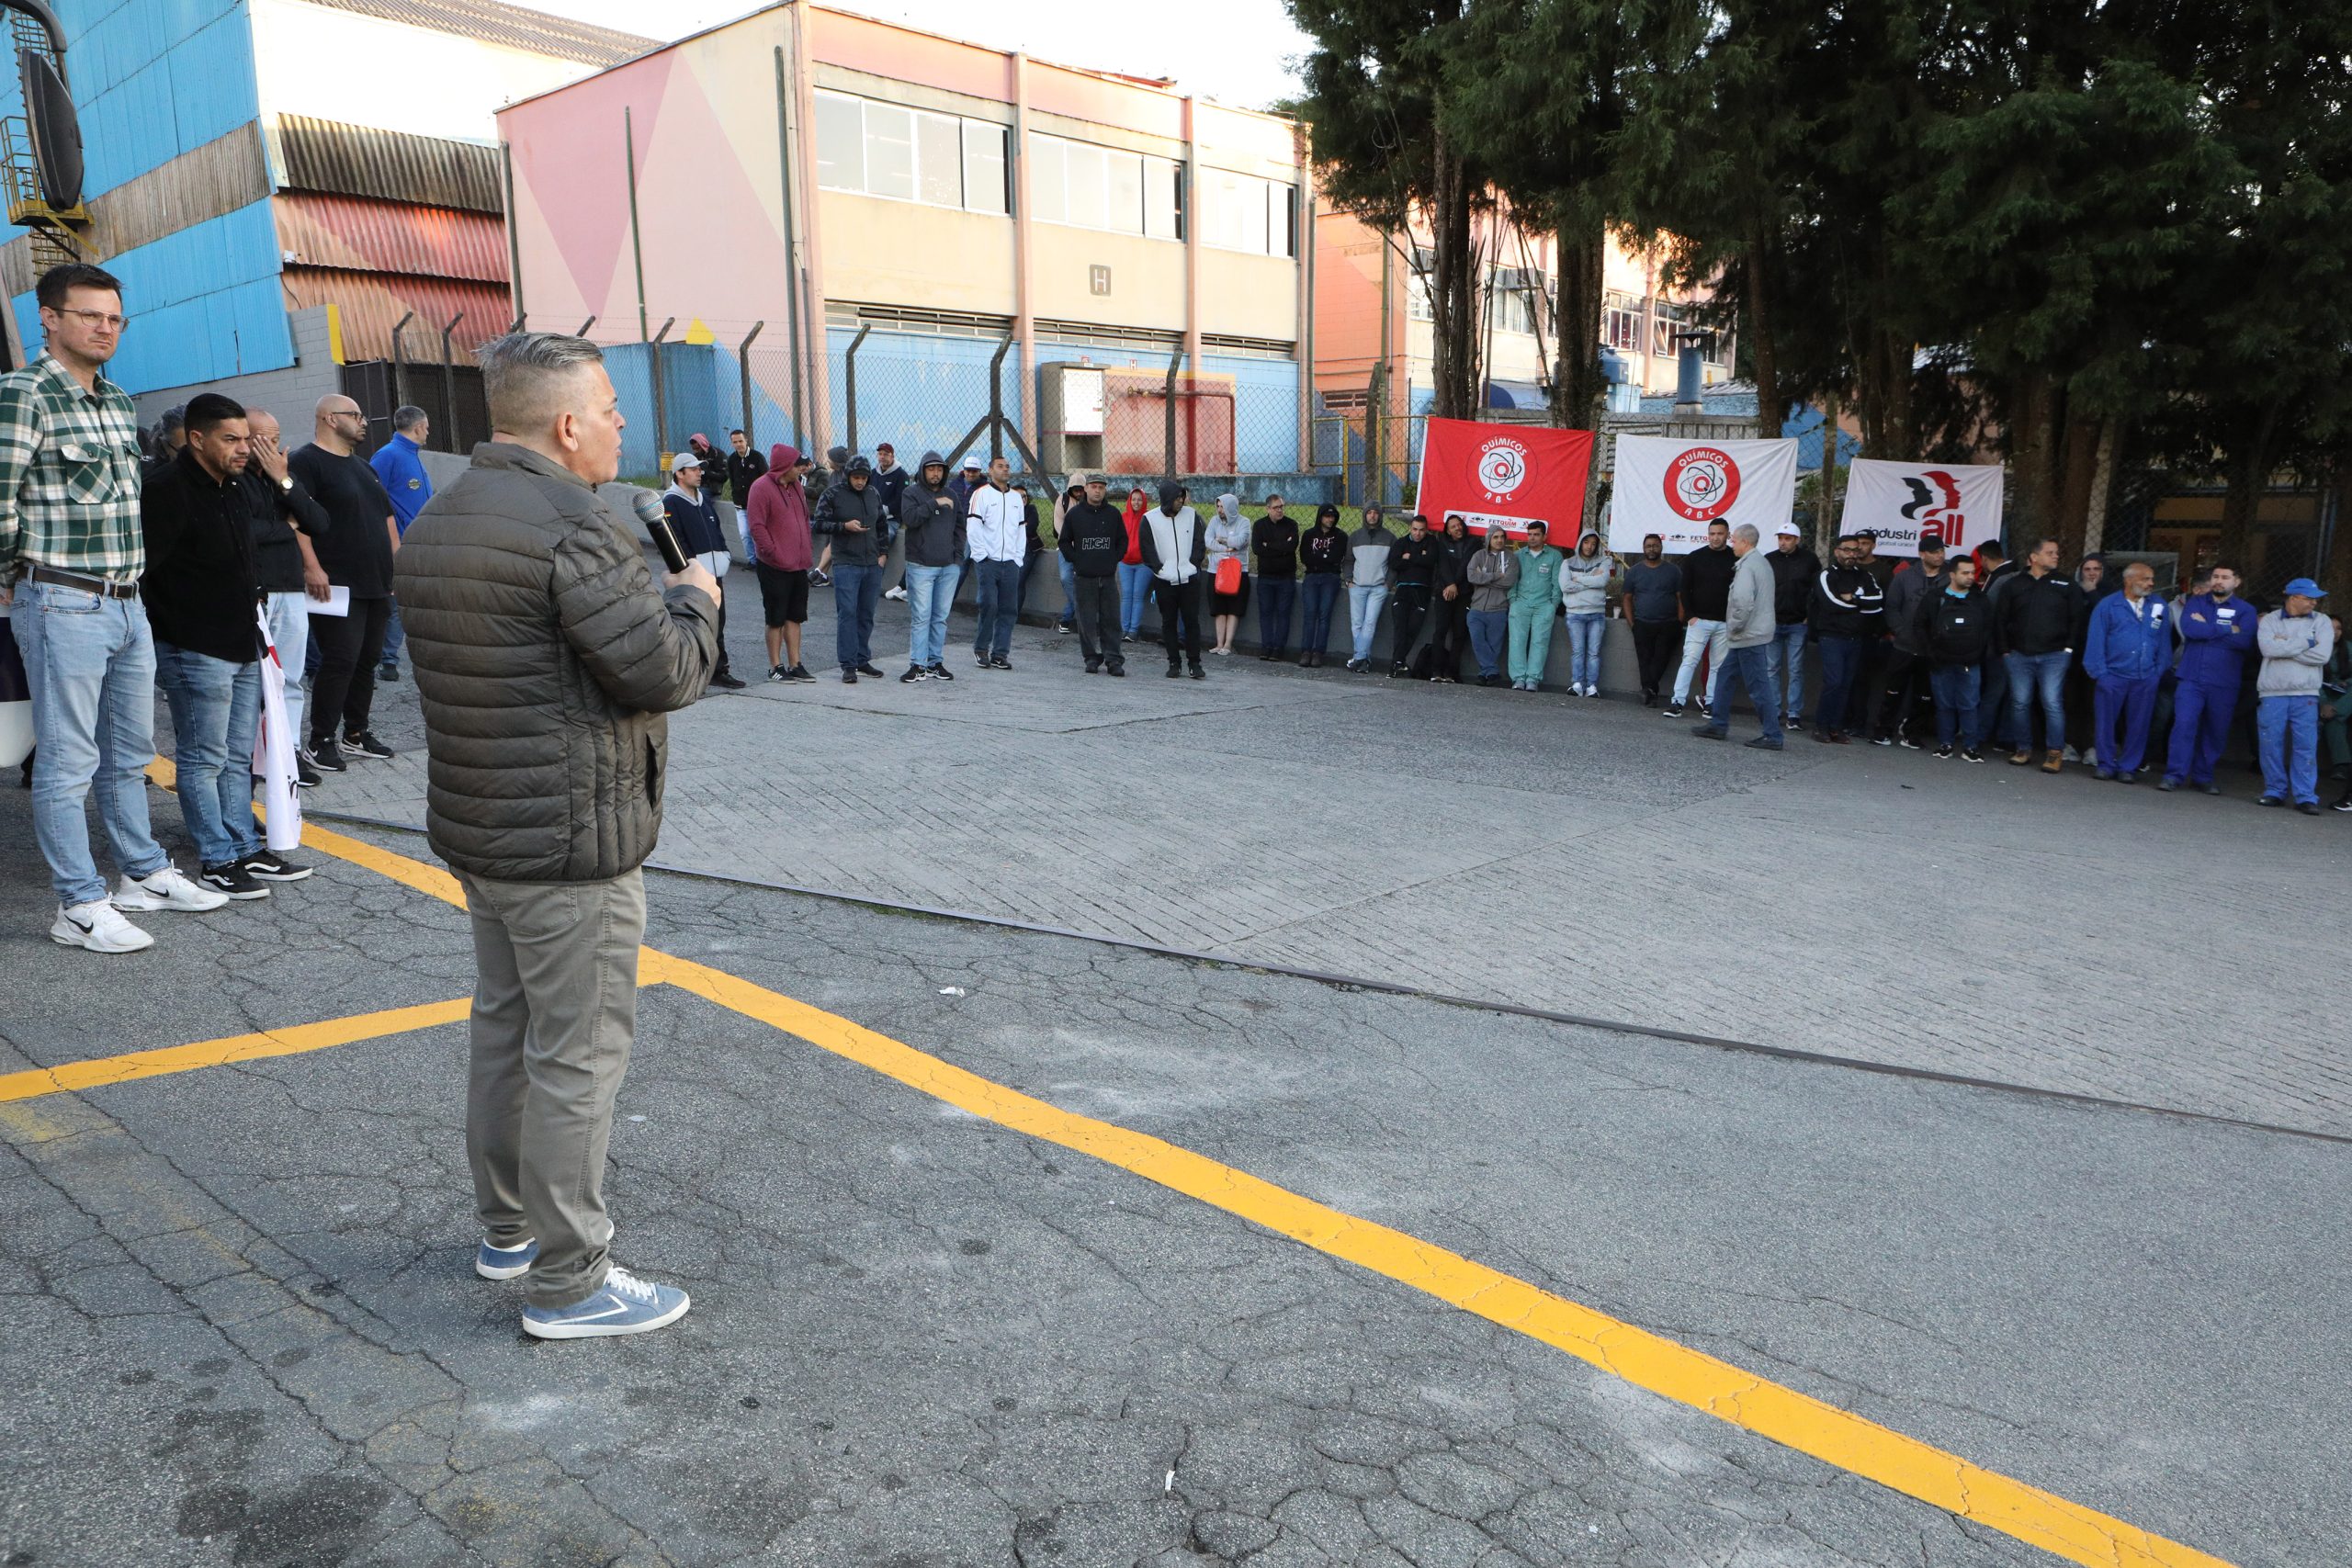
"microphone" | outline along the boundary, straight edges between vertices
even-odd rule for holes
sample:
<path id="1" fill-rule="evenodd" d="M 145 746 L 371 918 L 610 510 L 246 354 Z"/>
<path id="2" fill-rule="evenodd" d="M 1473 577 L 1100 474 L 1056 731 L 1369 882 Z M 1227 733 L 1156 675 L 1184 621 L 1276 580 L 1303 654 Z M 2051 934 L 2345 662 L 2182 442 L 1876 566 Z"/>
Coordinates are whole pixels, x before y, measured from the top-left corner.
<path id="1" fill-rule="evenodd" d="M 666 514 L 660 499 L 649 491 L 638 490 L 631 503 L 638 518 L 644 525 L 662 556 L 670 573 L 676 574 L 686 570 L 690 559 Z"/>

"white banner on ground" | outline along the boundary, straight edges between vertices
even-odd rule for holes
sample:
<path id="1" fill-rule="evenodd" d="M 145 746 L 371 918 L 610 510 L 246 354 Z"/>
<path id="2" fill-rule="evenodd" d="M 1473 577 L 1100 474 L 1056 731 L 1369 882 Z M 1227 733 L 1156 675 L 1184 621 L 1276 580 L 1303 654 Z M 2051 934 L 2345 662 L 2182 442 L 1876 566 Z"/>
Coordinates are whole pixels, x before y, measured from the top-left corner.
<path id="1" fill-rule="evenodd" d="M 1949 549 L 1963 550 L 2000 537 L 2003 519 L 2003 468 L 1998 465 L 1951 465 L 1856 458 L 1849 466 L 1838 532 L 1875 531 L 1879 556 L 1916 557 L 1922 534 L 1941 537 Z"/>
<path id="2" fill-rule="evenodd" d="M 252 762 L 266 812 L 266 844 L 270 851 L 282 853 L 299 847 L 301 830 L 301 811 L 295 760 L 295 741 L 289 731 L 284 694 L 285 678 L 265 610 L 258 616 L 265 652 L 260 661 L 262 708 Z"/>
<path id="3" fill-rule="evenodd" d="M 1791 439 L 1711 441 L 1628 435 L 1617 438 L 1608 542 L 1610 551 L 1638 555 L 1646 534 L 1659 534 L 1669 557 L 1704 545 L 1712 523 L 1754 524 L 1768 548 L 1779 526 L 1792 516 L 1797 443 Z"/>

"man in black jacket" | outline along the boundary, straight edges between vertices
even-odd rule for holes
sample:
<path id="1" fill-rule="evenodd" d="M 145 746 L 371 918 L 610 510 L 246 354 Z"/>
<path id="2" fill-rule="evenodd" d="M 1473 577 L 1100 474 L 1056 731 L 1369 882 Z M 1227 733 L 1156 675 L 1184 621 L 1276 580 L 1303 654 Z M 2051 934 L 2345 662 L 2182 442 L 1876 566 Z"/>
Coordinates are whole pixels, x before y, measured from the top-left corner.
<path id="1" fill-rule="evenodd" d="M 1808 608 L 1808 622 L 1821 656 L 1821 684 L 1815 713 L 1814 738 L 1817 742 L 1845 744 L 1850 739 L 1846 728 L 1851 689 L 1863 666 L 1866 649 L 1879 638 L 1883 618 L 1883 595 L 1875 578 L 1860 566 L 1856 540 L 1846 535 L 1836 543 L 1832 566 L 1815 578 Z"/>
<path id="2" fill-rule="evenodd" d="M 251 522 L 257 590 L 262 596 L 278 663 L 287 674 L 284 692 L 285 722 L 298 742 L 306 733 L 302 677 L 310 637 L 308 606 L 329 598 L 330 581 L 311 543 L 331 528 L 331 518 L 291 473 L 281 441 L 280 423 L 268 411 L 247 407 L 252 457 L 239 480 Z M 301 787 L 316 786 L 321 777 L 298 749 L 295 772 Z"/>
<path id="3" fill-rule="evenodd" d="M 1283 499 L 1278 494 L 1267 497 L 1265 514 L 1251 526 L 1251 547 L 1256 561 L 1255 581 L 1258 593 L 1261 661 L 1282 658 L 1290 634 L 1297 594 L 1297 574 L 1300 532 L 1296 521 L 1286 517 Z"/>
<path id="4" fill-rule="evenodd" d="M 1779 526 L 1776 549 L 1767 558 L 1775 583 L 1775 631 L 1773 642 L 1768 646 L 1771 681 L 1782 702 L 1785 728 L 1793 730 L 1803 730 L 1804 658 L 1807 634 L 1807 620 L 1815 587 L 1822 570 L 1818 557 L 1803 544 L 1802 532 L 1793 522 L 1784 522 Z"/>
<path id="5" fill-rule="evenodd" d="M 1438 545 L 1425 516 L 1417 513 L 1410 518 L 1408 534 L 1391 547 L 1388 563 L 1394 581 L 1391 602 L 1393 618 L 1391 678 L 1407 676 L 1410 667 L 1410 655 L 1430 607 L 1438 562 Z"/>
<path id="6" fill-rule="evenodd" d="M 251 523 L 240 479 L 250 459 L 250 434 L 243 407 L 218 393 L 192 398 L 185 415 L 186 445 L 146 476 L 140 503 L 147 562 L 141 587 L 154 643 L 157 684 L 166 696 L 175 730 L 175 793 L 202 862 L 199 884 L 232 900 L 265 899 L 271 891 L 246 868 L 245 862 L 263 853 L 252 810 L 252 760 L 261 705 L 259 612 Z"/>
<path id="7" fill-rule="evenodd" d="M 768 470 L 765 458 L 752 448 L 745 432 L 740 429 L 729 431 L 730 451 L 725 456 L 726 478 L 733 503 L 740 509 L 748 509 L 751 485 Z"/>
<path id="8" fill-rule="evenodd" d="M 1152 570 L 1154 604 L 1161 619 L 1163 646 L 1168 659 L 1167 676 L 1176 678 L 1184 671 L 1180 663 L 1180 648 L 1193 680 L 1204 679 L 1201 589 L 1205 562 L 1205 531 L 1193 509 L 1185 502 L 1183 487 L 1164 481 L 1159 488 L 1159 506 L 1144 517 L 1138 541 L 1143 563 Z"/>
<path id="9" fill-rule="evenodd" d="M 2027 554 L 2023 570 L 2007 579 L 1994 603 L 1998 644 L 2007 677 L 2008 724 L 2012 743 L 2011 764 L 2024 766 L 2032 761 L 2032 711 L 2038 695 L 2044 723 L 2045 773 L 2062 771 L 2066 728 L 2064 689 L 2074 651 L 2082 646 L 2089 604 L 2075 581 L 2057 571 L 2060 550 L 2056 539 L 2044 539 Z"/>
<path id="10" fill-rule="evenodd" d="M 1899 567 L 1884 583 L 1884 621 L 1894 642 L 1884 660 L 1882 692 L 1872 734 L 1872 744 L 1918 749 L 1908 730 L 1920 687 L 1927 685 L 1927 671 L 1914 633 L 1918 606 L 1940 588 L 1944 579 L 1946 552 L 1941 538 L 1927 535 L 1918 541 L 1918 558 Z M 1865 571 L 1871 570 L 1868 558 L 1857 562 Z"/>
<path id="11" fill-rule="evenodd" d="M 1710 675 L 1723 664 L 1729 649 L 1725 627 L 1729 592 L 1738 560 L 1729 545 L 1729 525 L 1719 521 L 1709 525 L 1706 546 L 1690 551 L 1681 559 L 1682 576 L 1681 593 L 1684 619 L 1682 657 L 1665 717 L 1681 716 L 1702 659 L 1710 664 Z M 1703 694 L 1700 699 L 1702 711 L 1706 705 Z"/>
<path id="12" fill-rule="evenodd" d="M 1974 585 L 1974 560 L 1964 555 L 1954 558 L 1940 587 L 1919 602 L 1913 622 L 1913 637 L 1928 669 L 1937 717 L 1939 759 L 1951 759 L 1956 750 L 1969 762 L 1983 762 L 1978 701 L 1982 663 L 1992 638 L 1990 610 Z"/>
<path id="13" fill-rule="evenodd" d="M 1059 554 L 1069 562 L 1073 573 L 1074 617 L 1088 674 L 1106 669 L 1114 677 L 1125 676 L 1120 632 L 1117 571 L 1127 544 L 1123 513 L 1107 502 L 1105 479 L 1095 474 L 1085 481 L 1085 499 L 1067 508 L 1057 535 Z"/>

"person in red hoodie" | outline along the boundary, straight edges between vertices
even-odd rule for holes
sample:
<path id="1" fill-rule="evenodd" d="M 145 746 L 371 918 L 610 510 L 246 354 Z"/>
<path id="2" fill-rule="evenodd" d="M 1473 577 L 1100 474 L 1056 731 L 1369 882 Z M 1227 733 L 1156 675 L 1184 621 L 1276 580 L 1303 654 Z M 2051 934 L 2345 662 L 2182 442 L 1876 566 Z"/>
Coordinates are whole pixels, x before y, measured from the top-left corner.
<path id="1" fill-rule="evenodd" d="M 801 630 L 808 615 L 808 591 L 813 558 L 810 521 L 803 487 L 810 465 L 793 446 L 780 443 L 772 446 L 767 471 L 751 483 L 747 508 L 764 615 L 771 682 L 814 682 L 800 660 Z"/>
<path id="2" fill-rule="evenodd" d="M 1150 503 L 1142 486 L 1137 485 L 1129 491 L 1123 516 L 1128 542 L 1118 570 L 1122 641 L 1133 641 L 1137 638 L 1142 613 L 1151 595 L 1152 570 L 1142 562 L 1141 532 Z"/>

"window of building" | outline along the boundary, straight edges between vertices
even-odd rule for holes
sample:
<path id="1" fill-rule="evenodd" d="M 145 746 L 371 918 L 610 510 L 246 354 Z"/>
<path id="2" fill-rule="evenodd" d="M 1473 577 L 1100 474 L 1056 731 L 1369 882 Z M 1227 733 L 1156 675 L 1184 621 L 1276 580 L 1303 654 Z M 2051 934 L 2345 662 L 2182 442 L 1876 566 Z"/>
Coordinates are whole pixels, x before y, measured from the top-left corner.
<path id="1" fill-rule="evenodd" d="M 1523 334 L 1532 334 L 1535 323 L 1535 297 L 1532 290 L 1514 282 L 1498 286 L 1493 298 L 1494 325 L 1496 331 Z"/>
<path id="2" fill-rule="evenodd" d="M 1203 242 L 1216 247 L 1255 254 L 1289 257 L 1297 254 L 1295 187 L 1226 170 L 1204 169 L 1200 183 L 1204 209 Z"/>
<path id="3" fill-rule="evenodd" d="M 1433 321 L 1433 311 L 1430 291 L 1430 286 L 1427 275 L 1418 269 L 1408 273 L 1407 289 L 1408 319 L 1418 321 Z"/>
<path id="4" fill-rule="evenodd" d="M 1642 316 L 1638 310 L 1611 302 L 1603 307 L 1601 337 L 1604 345 L 1620 352 L 1637 353 L 1642 351 Z"/>
<path id="5" fill-rule="evenodd" d="M 1183 239 L 1184 186 L 1184 165 L 1177 161 L 1147 156 L 1143 161 L 1144 233 L 1148 237 L 1170 240 Z"/>
<path id="6" fill-rule="evenodd" d="M 1004 174 L 1006 130 L 999 125 L 821 90 L 816 96 L 818 178 L 820 187 L 997 214 L 1008 211 Z"/>
<path id="7" fill-rule="evenodd" d="M 1041 220 L 1175 241 L 1183 238 L 1182 164 L 1175 161 L 1035 132 L 1030 137 L 1031 156 L 1030 186 L 1035 217 Z"/>

